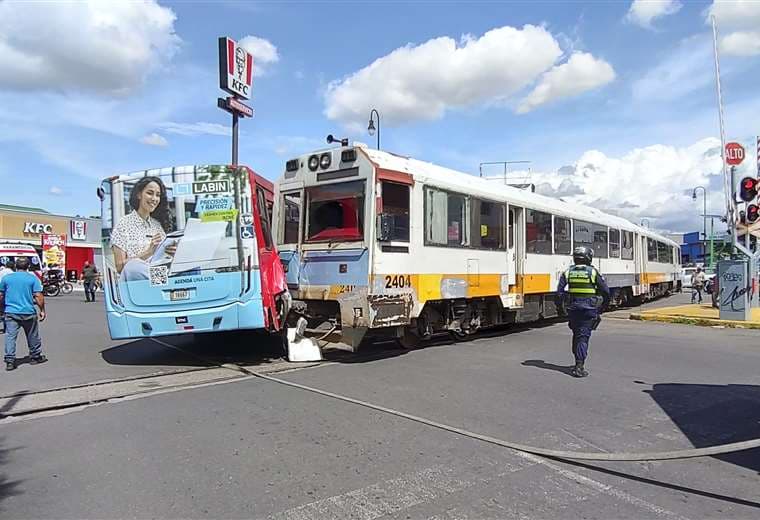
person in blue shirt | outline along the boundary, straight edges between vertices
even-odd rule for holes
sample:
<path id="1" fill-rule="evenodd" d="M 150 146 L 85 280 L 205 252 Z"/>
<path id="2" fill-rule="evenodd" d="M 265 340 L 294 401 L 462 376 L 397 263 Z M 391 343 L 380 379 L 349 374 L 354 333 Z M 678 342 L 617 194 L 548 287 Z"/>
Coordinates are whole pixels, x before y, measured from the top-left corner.
<path id="1" fill-rule="evenodd" d="M 39 364 L 48 361 L 42 350 L 38 323 L 45 320 L 46 316 L 42 284 L 36 276 L 28 272 L 29 264 L 29 258 L 21 257 L 16 260 L 16 272 L 4 276 L 0 282 L 0 315 L 4 310 L 6 331 L 5 344 L 5 354 L 6 370 L 10 371 L 16 369 L 16 341 L 20 328 L 24 330 L 29 348 L 31 364 Z M 35 309 L 35 304 L 39 310 Z"/>
<path id="2" fill-rule="evenodd" d="M 592 332 L 600 322 L 600 311 L 608 306 L 610 298 L 610 291 L 602 275 L 591 265 L 593 258 L 593 250 L 587 247 L 577 247 L 573 253 L 573 259 L 574 265 L 561 275 L 557 290 L 561 305 L 566 307 L 569 320 L 569 327 L 573 332 L 572 349 L 575 359 L 575 365 L 571 372 L 574 377 L 585 377 L 589 374 L 585 368 L 585 362 L 588 352 L 588 346 Z M 599 298 L 600 294 L 602 299 L 601 308 L 599 304 Z"/>

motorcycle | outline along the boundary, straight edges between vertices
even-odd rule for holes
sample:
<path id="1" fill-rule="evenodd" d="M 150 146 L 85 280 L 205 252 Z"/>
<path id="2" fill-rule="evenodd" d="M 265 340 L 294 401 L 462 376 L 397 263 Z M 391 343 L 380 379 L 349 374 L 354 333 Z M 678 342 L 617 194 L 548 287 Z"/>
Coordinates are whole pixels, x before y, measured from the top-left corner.
<path id="1" fill-rule="evenodd" d="M 65 294 L 69 294 L 73 292 L 73 285 L 64 279 L 59 275 L 52 275 L 49 273 L 45 273 L 42 278 L 43 290 L 43 294 L 50 297 L 54 297 L 60 295 L 61 293 Z"/>

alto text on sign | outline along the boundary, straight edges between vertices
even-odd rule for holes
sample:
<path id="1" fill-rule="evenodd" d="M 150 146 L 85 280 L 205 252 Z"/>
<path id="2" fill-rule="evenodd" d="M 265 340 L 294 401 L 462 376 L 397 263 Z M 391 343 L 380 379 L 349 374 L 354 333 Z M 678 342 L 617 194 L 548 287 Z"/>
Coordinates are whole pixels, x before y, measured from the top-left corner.
<path id="1" fill-rule="evenodd" d="M 744 147 L 740 144 L 735 142 L 731 142 L 726 144 L 726 148 L 725 152 L 726 162 L 728 165 L 735 166 L 739 165 L 744 160 L 745 156 L 745 152 Z"/>

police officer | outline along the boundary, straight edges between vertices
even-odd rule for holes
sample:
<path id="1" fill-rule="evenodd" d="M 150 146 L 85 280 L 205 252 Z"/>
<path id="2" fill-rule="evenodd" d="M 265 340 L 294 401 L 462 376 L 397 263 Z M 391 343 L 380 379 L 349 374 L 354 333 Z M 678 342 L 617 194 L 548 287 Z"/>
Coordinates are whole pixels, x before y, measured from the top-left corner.
<path id="1" fill-rule="evenodd" d="M 573 331 L 572 350 L 575 357 L 575 365 L 571 372 L 574 377 L 587 377 L 588 373 L 584 366 L 588 350 L 588 345 L 592 331 L 598 323 L 600 311 L 608 305 L 610 297 L 610 291 L 602 275 L 591 265 L 593 257 L 593 250 L 587 247 L 576 247 L 573 252 L 574 265 L 567 270 L 560 278 L 557 291 L 562 305 L 566 306 L 569 319 L 569 327 Z M 600 309 L 598 294 L 602 297 L 603 301 Z"/>

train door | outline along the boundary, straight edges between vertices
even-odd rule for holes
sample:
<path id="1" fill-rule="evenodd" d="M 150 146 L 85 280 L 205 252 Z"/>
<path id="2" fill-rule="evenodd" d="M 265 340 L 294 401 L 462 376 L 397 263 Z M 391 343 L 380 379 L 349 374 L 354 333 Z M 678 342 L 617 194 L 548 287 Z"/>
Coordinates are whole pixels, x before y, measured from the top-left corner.
<path id="1" fill-rule="evenodd" d="M 509 206 L 508 210 L 507 271 L 508 284 L 511 286 L 517 284 L 517 274 L 521 272 L 522 264 L 521 260 L 522 256 L 520 253 L 521 236 L 520 232 L 522 219 L 522 208 Z"/>
<path id="2" fill-rule="evenodd" d="M 648 252 L 647 247 L 647 238 L 643 236 L 639 236 L 636 245 L 635 255 L 637 259 L 636 264 L 638 287 L 638 295 L 645 294 L 648 289 L 646 285 L 647 259 Z"/>

